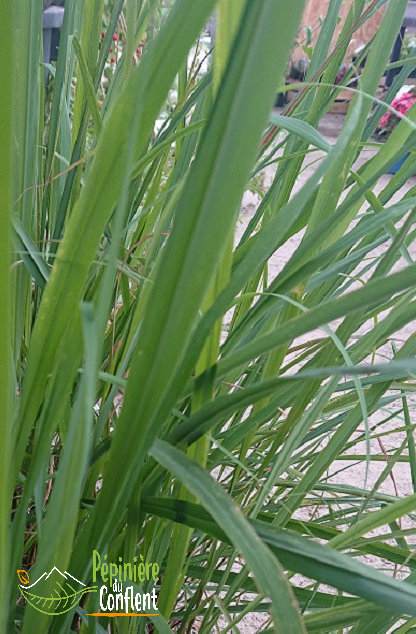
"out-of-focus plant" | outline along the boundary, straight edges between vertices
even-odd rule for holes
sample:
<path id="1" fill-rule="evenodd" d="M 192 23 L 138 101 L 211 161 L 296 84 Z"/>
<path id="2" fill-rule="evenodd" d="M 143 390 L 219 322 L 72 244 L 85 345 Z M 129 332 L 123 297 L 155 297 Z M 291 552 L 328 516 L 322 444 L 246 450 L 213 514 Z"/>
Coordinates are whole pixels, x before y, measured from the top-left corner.
<path id="1" fill-rule="evenodd" d="M 308 69 L 310 65 L 310 60 L 306 58 L 302 58 L 298 60 L 292 61 L 289 66 L 289 78 L 300 81 L 304 81 L 306 77 Z"/>
<path id="2" fill-rule="evenodd" d="M 405 60 L 415 55 L 416 49 L 416 36 L 411 34 L 406 34 L 403 40 L 401 49 L 400 54 L 400 59 Z"/>
<path id="3" fill-rule="evenodd" d="M 378 132 L 380 136 L 389 136 L 404 117 L 405 117 L 412 106 L 416 103 L 416 96 L 410 92 L 401 92 L 391 103 L 391 109 L 386 112 L 379 121 L 378 128 Z"/>

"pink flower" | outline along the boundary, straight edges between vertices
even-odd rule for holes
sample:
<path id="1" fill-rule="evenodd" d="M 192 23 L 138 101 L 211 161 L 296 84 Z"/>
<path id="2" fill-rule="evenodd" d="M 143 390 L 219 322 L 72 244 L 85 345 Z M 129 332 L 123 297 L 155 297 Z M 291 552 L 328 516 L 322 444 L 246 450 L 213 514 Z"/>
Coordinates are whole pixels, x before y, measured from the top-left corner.
<path id="1" fill-rule="evenodd" d="M 388 111 L 380 120 L 379 125 L 380 127 L 384 127 L 387 123 L 390 117 L 390 111 Z"/>
<path id="2" fill-rule="evenodd" d="M 387 128 L 391 131 L 398 121 L 403 118 L 411 107 L 416 101 L 416 97 L 409 93 L 404 93 L 392 101 L 391 106 L 396 112 L 392 112 L 391 110 L 384 114 L 379 123 L 379 128 Z"/>

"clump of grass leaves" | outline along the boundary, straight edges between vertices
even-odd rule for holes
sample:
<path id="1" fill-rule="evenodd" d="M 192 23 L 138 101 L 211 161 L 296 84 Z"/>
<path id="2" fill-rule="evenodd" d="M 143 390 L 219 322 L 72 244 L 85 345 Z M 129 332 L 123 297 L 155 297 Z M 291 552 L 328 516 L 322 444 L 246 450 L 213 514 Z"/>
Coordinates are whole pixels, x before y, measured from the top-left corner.
<path id="1" fill-rule="evenodd" d="M 370 138 L 386 106 L 374 99 L 408 1 L 354 0 L 335 46 L 330 47 L 343 0 L 331 0 L 312 57 L 306 81 L 282 115 L 270 115 L 303 10 L 303 0 L 87 0 L 66 0 L 58 62 L 50 68 L 47 92 L 42 57 L 42 2 L 1 1 L 0 17 L 7 40 L 0 61 L 0 220 L 1 224 L 0 383 L 0 631 L 5 632 L 183 632 L 244 631 L 307 632 L 409 632 L 416 622 L 414 545 L 416 496 L 382 492 L 398 463 L 408 465 L 409 487 L 416 485 L 416 458 L 413 436 L 416 339 L 409 326 L 416 317 L 416 265 L 413 260 L 415 189 L 399 190 L 415 170 L 416 111 L 413 107 L 385 144 L 367 156 Z M 56 565 L 91 586 L 93 549 L 128 562 L 140 552 L 160 565 L 158 617 L 93 618 L 99 595 L 91 594 L 66 615 L 44 615 L 17 597 L 16 570 L 24 568 L 35 578 Z M 336 75 L 356 30 L 378 10 L 386 10 L 381 26 L 363 54 L 366 60 L 338 140 L 329 144 L 316 129 L 343 86 L 334 86 Z M 278 169 L 238 242 L 234 241 L 243 194 L 250 181 L 272 163 Z M 192 62 L 201 32 L 216 11 L 215 45 L 208 65 Z M 270 258 L 302 230 L 302 238 L 278 273 L 269 274 Z M 403 65 L 385 99 L 389 104 L 416 64 L 411 59 Z M 116 30 L 125 43 L 122 55 L 109 73 L 107 63 Z M 379 178 L 406 152 L 411 152 L 398 173 L 381 189 Z M 317 169 L 294 191 L 306 160 L 320 158 Z M 358 485 L 347 468 L 356 460 L 365 466 Z M 392 451 L 382 441 L 394 431 L 400 436 Z M 369 478 L 372 465 L 380 467 L 376 480 Z M 140 589 L 152 592 L 152 578 Z"/>

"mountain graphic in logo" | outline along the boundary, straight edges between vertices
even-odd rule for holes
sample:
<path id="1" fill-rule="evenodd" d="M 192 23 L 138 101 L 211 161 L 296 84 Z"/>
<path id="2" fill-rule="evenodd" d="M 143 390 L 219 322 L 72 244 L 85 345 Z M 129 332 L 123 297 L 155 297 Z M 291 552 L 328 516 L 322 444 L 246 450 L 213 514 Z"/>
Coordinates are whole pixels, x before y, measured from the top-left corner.
<path id="1" fill-rule="evenodd" d="M 44 573 L 33 583 L 29 585 L 29 576 L 26 571 L 21 570 L 17 571 L 20 581 L 19 588 L 23 596 L 30 605 L 40 612 L 50 615 L 58 615 L 67 612 L 77 605 L 85 593 L 97 590 L 97 586 L 87 587 L 81 582 L 67 572 L 62 573 L 58 568 L 54 567 L 49 573 Z M 48 588 L 47 596 L 44 596 L 45 592 L 42 591 L 46 579 Z"/>

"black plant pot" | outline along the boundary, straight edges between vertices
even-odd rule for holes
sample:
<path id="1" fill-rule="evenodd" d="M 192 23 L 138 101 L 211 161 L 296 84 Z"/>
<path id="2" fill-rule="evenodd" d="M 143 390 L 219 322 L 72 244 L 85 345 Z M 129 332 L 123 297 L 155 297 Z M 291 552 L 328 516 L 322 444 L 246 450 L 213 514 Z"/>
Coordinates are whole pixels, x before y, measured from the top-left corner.
<path id="1" fill-rule="evenodd" d="M 287 101 L 286 94 L 284 93 L 278 93 L 276 99 L 275 103 L 275 107 L 283 107 L 286 105 Z"/>

